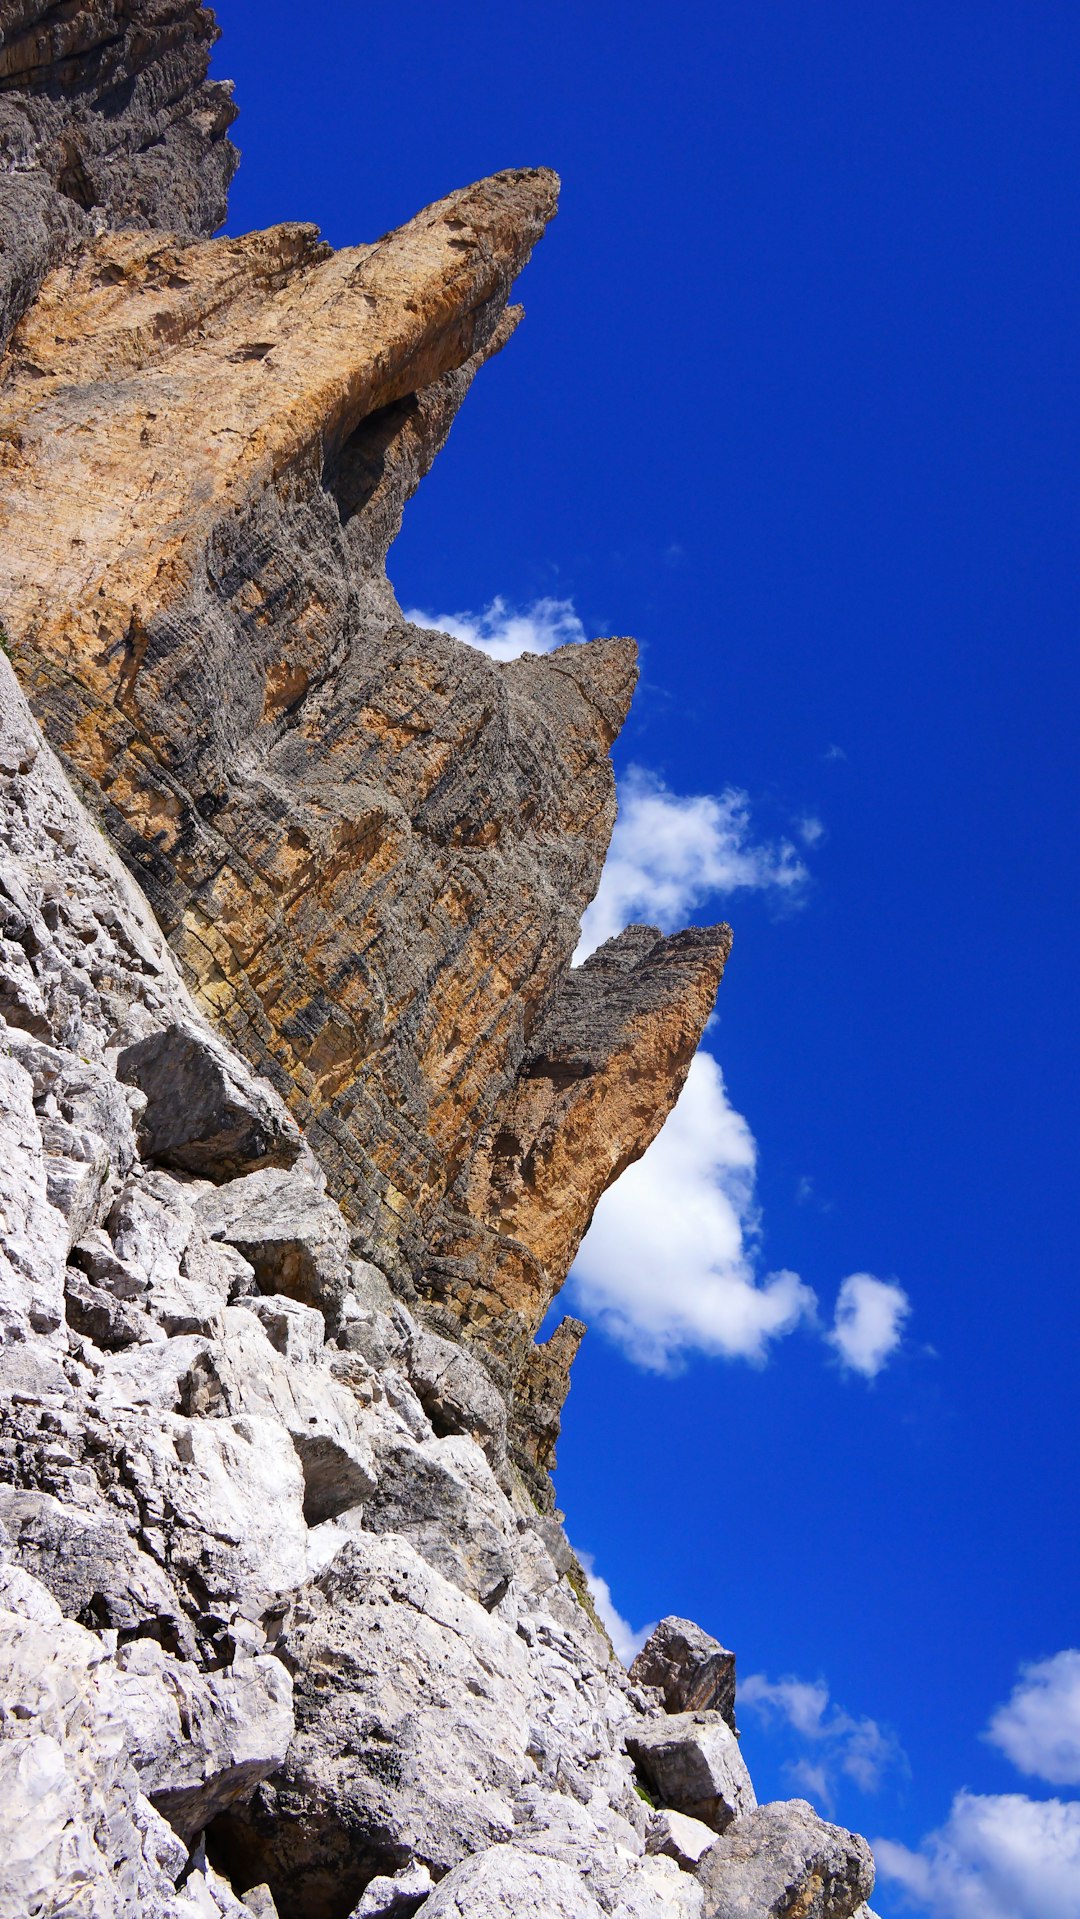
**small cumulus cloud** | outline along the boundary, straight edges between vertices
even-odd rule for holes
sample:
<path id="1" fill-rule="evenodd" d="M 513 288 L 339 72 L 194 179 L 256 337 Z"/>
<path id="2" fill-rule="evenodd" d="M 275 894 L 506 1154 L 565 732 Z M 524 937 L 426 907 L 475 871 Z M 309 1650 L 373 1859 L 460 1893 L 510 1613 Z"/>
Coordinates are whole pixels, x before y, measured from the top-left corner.
<path id="1" fill-rule="evenodd" d="M 615 1606 L 608 1582 L 596 1572 L 593 1555 L 578 1551 L 577 1556 L 585 1574 L 589 1592 L 597 1613 L 606 1629 L 617 1657 L 627 1668 L 653 1631 L 656 1622 L 652 1622 L 635 1631 Z"/>
<path id="2" fill-rule="evenodd" d="M 834 743 L 828 746 L 823 756 L 825 763 L 834 763 L 846 761 L 848 757 L 844 749 L 840 746 Z"/>
<path id="3" fill-rule="evenodd" d="M 985 1735 L 1021 1772 L 1055 1785 L 1080 1785 L 1080 1649 L 1067 1649 L 1050 1658 L 1024 1666 L 1009 1701 L 995 1712 Z"/>
<path id="4" fill-rule="evenodd" d="M 947 1821 L 915 1850 L 886 1839 L 875 1839 L 873 1848 L 881 1877 L 892 1882 L 914 1907 L 939 1919 L 1076 1919 L 1080 1870 L 1080 1802 L 1037 1801 L 1021 1794 L 979 1795 L 964 1791 L 955 1796 Z"/>
<path id="5" fill-rule="evenodd" d="M 894 1282 L 881 1280 L 868 1273 L 855 1273 L 844 1279 L 839 1290 L 833 1327 L 828 1336 L 829 1342 L 838 1353 L 844 1366 L 868 1378 L 876 1377 L 901 1343 L 903 1325 L 911 1310 L 909 1298 L 904 1289 Z"/>
<path id="6" fill-rule="evenodd" d="M 598 892 L 583 919 L 578 961 L 633 921 L 644 921 L 670 931 L 680 927 L 709 900 L 752 889 L 790 900 L 797 898 L 808 880 L 807 871 L 790 840 L 764 841 L 754 838 L 748 794 L 730 787 L 719 794 L 676 795 L 652 771 L 632 766 L 619 786 L 619 813 Z"/>
<path id="7" fill-rule="evenodd" d="M 585 630 L 571 600 L 545 596 L 524 607 L 516 608 L 499 594 L 480 612 L 431 613 L 418 609 L 408 609 L 403 617 L 413 624 L 447 633 L 478 649 L 496 661 L 507 661 L 526 653 L 545 654 L 564 644 L 585 642 Z"/>
<path id="8" fill-rule="evenodd" d="M 794 1272 L 780 1271 L 757 1280 L 751 1254 L 758 1226 L 754 1189 L 756 1145 L 747 1122 L 730 1104 L 719 1065 L 709 1053 L 696 1054 L 680 1099 L 650 1149 L 602 1198 L 571 1273 L 575 1295 L 585 1314 L 601 1325 L 635 1362 L 649 1370 L 672 1370 L 691 1352 L 763 1361 L 770 1342 L 815 1316 L 815 1294 Z"/>
<path id="9" fill-rule="evenodd" d="M 804 815 L 797 820 L 795 824 L 799 836 L 808 847 L 812 847 L 818 844 L 823 839 L 826 829 L 821 819 L 812 815 Z"/>
<path id="10" fill-rule="evenodd" d="M 907 1760 L 894 1735 L 869 1716 L 856 1717 L 831 1701 L 829 1687 L 823 1680 L 808 1681 L 790 1676 L 773 1681 L 760 1673 L 750 1675 L 739 1685 L 739 1703 L 768 1728 L 787 1736 L 794 1753 L 784 1762 L 787 1773 L 798 1786 L 827 1811 L 833 1809 L 838 1780 L 845 1776 L 867 1794 L 878 1791 L 887 1772 L 907 1771 Z"/>

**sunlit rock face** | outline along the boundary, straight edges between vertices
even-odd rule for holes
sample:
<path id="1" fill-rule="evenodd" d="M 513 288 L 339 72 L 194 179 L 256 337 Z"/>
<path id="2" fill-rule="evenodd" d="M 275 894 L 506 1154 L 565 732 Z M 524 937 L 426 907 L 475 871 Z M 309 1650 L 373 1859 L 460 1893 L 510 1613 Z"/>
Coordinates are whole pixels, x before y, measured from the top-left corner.
<path id="1" fill-rule="evenodd" d="M 236 116 L 229 85 L 208 80 L 209 57 L 219 33 L 211 10 L 187 0 L 80 0 L 79 4 L 43 4 L 41 0 L 2 0 L 0 7 L 0 243 L 0 347 L 48 272 L 104 226 L 165 229 L 191 236 L 211 234 L 225 220 L 227 192 L 239 155 L 225 135 Z"/>
<path id="2" fill-rule="evenodd" d="M 655 1135 L 681 1087 L 728 955 L 729 931 L 628 929 L 572 970 L 581 912 L 595 892 L 615 813 L 609 752 L 634 690 L 634 644 L 614 638 L 503 664 L 404 621 L 385 577 L 385 552 L 476 371 L 513 331 L 508 290 L 555 208 L 553 175 L 513 171 L 453 194 L 378 243 L 333 254 L 307 226 L 215 241 L 232 165 L 229 91 L 206 79 L 213 15 L 182 0 L 0 0 L 0 329 L 12 331 L 0 378 L 0 1233 L 0 1919 L 380 1919 L 408 1914 L 633 1919 L 852 1919 L 872 1882 L 867 1848 L 800 1805 L 757 1808 L 733 1732 L 735 1657 L 682 1618 L 661 1621 L 630 1676 L 614 1657 L 553 1506 L 550 1467 L 580 1322 L 534 1340 L 602 1191 Z"/>
<path id="3" fill-rule="evenodd" d="M 451 195 L 376 244 L 332 253 L 304 226 L 191 244 L 161 233 L 105 232 L 48 277 L 11 339 L 0 411 L 0 545 L 7 581 L 3 613 L 34 710 L 140 881 L 202 1006 L 283 1096 L 307 1135 L 366 1255 L 389 1267 L 445 1330 L 464 1329 L 529 1404 L 533 1338 L 607 1183 L 649 1143 L 677 1095 L 715 993 L 730 937 L 724 930 L 665 939 L 638 928 L 571 973 L 581 913 L 595 892 L 615 813 L 609 749 L 625 717 L 637 673 L 634 643 L 616 638 L 498 665 L 453 638 L 406 624 L 385 578 L 385 552 L 477 369 L 513 332 L 509 289 L 556 208 L 555 176 L 538 170 L 505 173 Z M 539 1466 L 552 1458 L 550 1422 L 522 1441 Z"/>

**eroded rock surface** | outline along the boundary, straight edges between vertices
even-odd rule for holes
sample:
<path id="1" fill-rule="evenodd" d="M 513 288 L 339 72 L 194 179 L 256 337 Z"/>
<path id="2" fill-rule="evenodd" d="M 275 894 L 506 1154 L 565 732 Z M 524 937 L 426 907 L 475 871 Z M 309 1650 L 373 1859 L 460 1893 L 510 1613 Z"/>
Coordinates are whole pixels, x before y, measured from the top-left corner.
<path id="1" fill-rule="evenodd" d="M 168 229 L 191 235 L 212 233 L 225 219 L 227 189 L 239 157 L 225 135 L 236 115 L 228 85 L 207 80 L 209 54 L 218 33 L 211 10 L 188 0 L 83 0 L 77 5 L 56 5 L 53 0 L 3 0 L 0 4 L 0 349 L 48 272 L 103 226 Z"/>
<path id="2" fill-rule="evenodd" d="M 726 928 L 666 938 L 637 927 L 571 971 L 581 913 L 595 891 L 615 814 L 610 751 L 637 678 L 634 643 L 617 638 L 500 664 L 446 636 L 406 625 L 386 580 L 384 558 L 407 498 L 439 448 L 473 375 L 513 330 L 508 291 L 556 208 L 555 176 L 527 169 L 454 192 L 378 243 L 332 254 L 307 227 L 194 243 L 158 233 L 104 232 L 48 277 L 13 337 L 0 398 L 2 613 L 32 706 L 144 886 L 188 981 L 221 1029 L 274 1085 L 306 1132 L 364 1255 L 383 1266 L 441 1329 L 480 1343 L 508 1387 L 530 1366 L 534 1336 L 606 1185 L 650 1142 L 678 1093 L 714 997 L 730 942 Z M 191 1151 L 161 1135 L 159 1162 L 199 1171 Z M 539 1431 L 523 1452 L 547 1465 L 551 1444 Z M 136 1084 L 150 1071 L 145 1051 L 130 1056 Z"/>
<path id="3" fill-rule="evenodd" d="M 0 0 L 0 331 L 15 323 L 0 390 L 0 618 L 32 707 L 0 663 L 0 1919 L 359 1919 L 609 1915 L 611 1919 L 849 1919 L 872 1888 L 866 1848 L 800 1805 L 758 1808 L 733 1734 L 733 1657 L 687 1621 L 666 1620 L 629 1676 L 596 1623 L 547 1481 L 580 1321 L 533 1340 L 604 1187 L 651 1141 L 680 1089 L 728 954 L 728 930 L 626 930 L 576 971 L 569 964 L 615 817 L 609 754 L 636 676 L 633 643 L 612 639 L 502 665 L 402 620 L 383 568 L 406 501 L 440 447 L 474 374 L 514 329 L 509 288 L 554 209 L 554 176 L 517 170 L 448 196 L 394 235 L 333 255 L 306 226 L 214 242 L 233 156 L 228 91 L 206 79 L 213 15 L 182 0 Z"/>

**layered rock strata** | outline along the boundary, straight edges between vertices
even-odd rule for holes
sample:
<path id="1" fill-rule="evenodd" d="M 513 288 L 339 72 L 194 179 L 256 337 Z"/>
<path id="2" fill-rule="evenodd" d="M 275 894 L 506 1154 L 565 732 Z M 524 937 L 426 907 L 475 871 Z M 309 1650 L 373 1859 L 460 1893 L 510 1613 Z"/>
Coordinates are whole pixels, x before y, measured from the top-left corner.
<path id="1" fill-rule="evenodd" d="M 352 1913 L 611 1915 L 616 1919 L 759 1912 L 734 1900 L 757 1856 L 776 1918 L 850 1919 L 870 1885 L 865 1846 L 802 1809 L 770 1808 L 761 1849 L 730 1841 L 759 1814 L 735 1737 L 721 1710 L 679 1710 L 686 1698 L 730 1703 L 731 1655 L 685 1621 L 666 1621 L 642 1659 L 655 1685 L 629 1679 L 583 1601 L 581 1573 L 556 1520 L 539 1514 L 508 1454 L 506 1409 L 482 1363 L 418 1323 L 377 1267 L 357 1259 L 317 1162 L 282 1102 L 205 1024 L 144 901 L 78 803 L 0 658 L 0 1670 L 0 1919 L 85 1912 L 95 1919 L 346 1919 Z M 170 1117 L 159 1076 L 172 1062 L 185 1098 Z"/>
<path id="2" fill-rule="evenodd" d="M 638 928 L 572 972 L 580 915 L 595 891 L 615 812 L 609 751 L 637 676 L 633 643 L 611 639 L 499 665 L 455 640 L 405 624 L 385 577 L 385 555 L 408 495 L 434 456 L 478 366 L 510 336 L 509 288 L 555 208 L 555 177 L 536 171 L 504 174 L 452 195 L 378 243 L 331 254 L 306 227 L 190 245 L 160 234 L 104 233 L 49 278 L 13 336 L 0 401 L 0 551 L 6 568 L 2 616 L 34 709 L 136 873 L 201 1004 L 290 1104 L 349 1216 L 360 1251 L 392 1267 L 442 1328 L 481 1343 L 508 1386 L 535 1365 L 530 1344 L 607 1183 L 650 1142 L 679 1090 L 719 981 L 730 938 L 725 928 L 666 939 Z M 551 1446 L 538 1430 L 522 1446 L 545 1463 Z"/>
<path id="3" fill-rule="evenodd" d="M 729 951 L 726 927 L 674 936 L 634 926 L 573 969 L 580 914 L 595 891 L 615 812 L 609 752 L 634 688 L 633 643 L 611 639 L 502 665 L 403 620 L 385 575 L 385 553 L 476 372 L 514 330 L 509 288 L 555 208 L 554 176 L 518 170 L 452 194 L 382 241 L 333 255 L 307 226 L 214 241 L 234 160 L 229 92 L 206 78 L 214 18 L 183 0 L 0 0 L 0 338 L 0 618 L 0 701 L 0 1919 L 363 1919 L 534 1914 L 536 1919 L 867 1919 L 868 1848 L 797 1802 L 758 1808 L 734 1730 L 734 1657 L 687 1620 L 664 1620 L 629 1676 L 613 1656 L 556 1515 L 548 1477 L 579 1321 L 534 1340 L 602 1191 L 654 1136 L 680 1089 Z"/>
<path id="4" fill-rule="evenodd" d="M 229 86 L 207 79 L 210 52 L 218 32 L 211 10 L 186 0 L 81 0 L 80 4 L 43 4 L 41 0 L 0 0 L 0 349 L 47 273 L 104 226 L 165 229 L 189 235 L 208 235 L 225 221 L 227 190 L 239 157 L 226 136 L 236 114 Z"/>

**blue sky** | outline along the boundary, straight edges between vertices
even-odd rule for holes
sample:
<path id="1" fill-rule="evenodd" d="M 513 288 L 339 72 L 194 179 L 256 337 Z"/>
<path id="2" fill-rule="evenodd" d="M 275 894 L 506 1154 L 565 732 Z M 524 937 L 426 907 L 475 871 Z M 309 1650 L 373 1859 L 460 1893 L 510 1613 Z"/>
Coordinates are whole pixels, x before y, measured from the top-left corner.
<path id="1" fill-rule="evenodd" d="M 643 684 L 617 754 L 626 825 L 604 922 L 649 905 L 733 922 L 736 944 L 691 1099 L 653 1166 L 601 1219 L 574 1286 L 594 1324 L 577 1363 L 557 1479 L 570 1530 L 631 1627 L 682 1611 L 735 1647 L 745 1676 L 744 1749 L 762 1797 L 803 1793 L 882 1844 L 882 1919 L 1068 1919 L 1080 1910 L 1080 1694 L 1077 1526 L 1077 888 L 1077 367 L 1080 15 L 1065 4 L 759 3 L 370 9 L 309 0 L 301 28 L 282 0 L 222 0 L 217 71 L 237 80 L 243 164 L 233 192 L 231 229 L 313 218 L 336 245 L 375 237 L 452 188 L 506 165 L 553 164 L 564 177 L 563 209 L 520 284 L 526 324 L 476 382 L 445 451 L 410 508 L 389 569 L 404 606 L 450 615 L 490 644 L 516 616 L 533 636 L 633 632 L 643 646 Z M 847 1288 L 846 1346 L 833 1321 L 841 1284 L 859 1274 L 892 1293 Z"/>

